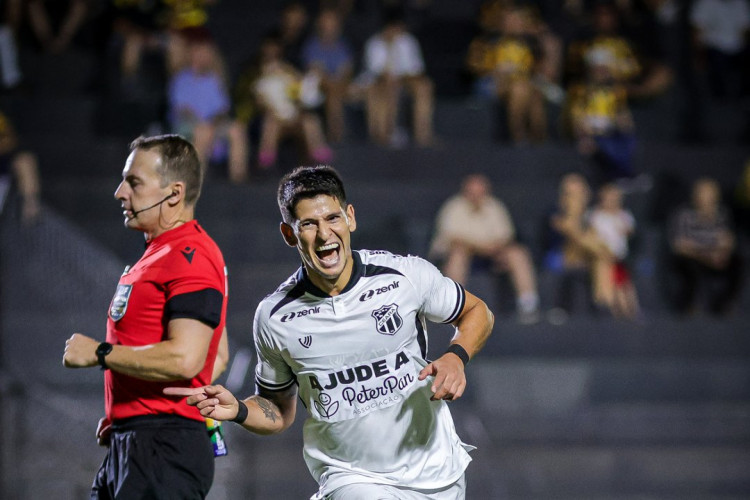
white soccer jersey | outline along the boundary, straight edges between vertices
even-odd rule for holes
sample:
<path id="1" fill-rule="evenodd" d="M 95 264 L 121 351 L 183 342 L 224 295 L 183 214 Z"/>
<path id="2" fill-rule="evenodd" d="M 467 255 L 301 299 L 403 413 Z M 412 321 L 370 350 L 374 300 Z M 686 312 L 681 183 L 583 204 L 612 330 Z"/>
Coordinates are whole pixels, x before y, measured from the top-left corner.
<path id="1" fill-rule="evenodd" d="M 399 256 L 383 251 L 354 251 L 352 278 L 340 295 L 329 296 L 313 285 L 302 268 L 259 304 L 255 319 L 254 335 L 258 357 L 255 382 L 266 390 L 282 390 L 297 382 L 301 401 L 309 412 L 304 427 L 304 457 L 310 471 L 320 485 L 319 495 L 324 495 L 345 484 L 367 482 L 406 486 L 423 489 L 441 488 L 455 482 L 471 460 L 467 452 L 473 448 L 462 443 L 456 433 L 447 404 L 443 401 L 430 401 L 431 378 L 418 382 L 418 373 L 426 364 L 427 341 L 425 320 L 448 323 L 455 320 L 463 308 L 466 294 L 460 285 L 445 277 L 430 263 L 420 258 Z"/>

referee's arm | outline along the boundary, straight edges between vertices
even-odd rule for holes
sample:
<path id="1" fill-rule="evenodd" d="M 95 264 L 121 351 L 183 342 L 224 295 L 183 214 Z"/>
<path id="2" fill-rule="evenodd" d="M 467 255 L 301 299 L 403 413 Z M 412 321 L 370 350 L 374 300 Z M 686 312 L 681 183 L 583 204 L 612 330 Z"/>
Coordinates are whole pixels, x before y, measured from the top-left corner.
<path id="1" fill-rule="evenodd" d="M 155 381 L 170 381 L 190 379 L 196 376 L 204 367 L 213 333 L 213 328 L 201 321 L 189 318 L 176 318 L 169 321 L 168 326 L 167 339 L 161 342 L 140 346 L 115 345 L 112 350 L 106 357 L 106 367 L 117 372 L 144 380 Z M 99 365 L 96 351 L 99 341 L 76 332 L 66 343 L 64 358 L 64 365 L 72 368 L 91 367 Z"/>
<path id="2" fill-rule="evenodd" d="M 198 320 L 189 318 L 177 318 L 169 321 L 167 339 L 161 342 L 144 346 L 114 346 L 111 354 L 106 357 L 107 366 L 114 371 L 145 380 L 154 381 L 166 381 L 190 379 L 199 374 L 205 365 L 210 344 L 214 330 L 212 327 Z"/>

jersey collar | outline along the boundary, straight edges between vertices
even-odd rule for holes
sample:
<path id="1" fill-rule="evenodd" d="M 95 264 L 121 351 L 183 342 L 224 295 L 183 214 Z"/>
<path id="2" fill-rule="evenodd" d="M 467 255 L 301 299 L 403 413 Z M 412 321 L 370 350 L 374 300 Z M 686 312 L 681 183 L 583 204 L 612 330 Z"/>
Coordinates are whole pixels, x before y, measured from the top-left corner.
<path id="1" fill-rule="evenodd" d="M 353 288 L 364 274 L 364 266 L 358 251 L 352 251 L 352 261 L 353 259 L 352 273 L 349 281 L 339 295 L 341 295 L 347 292 Z M 304 287 L 305 292 L 309 293 L 315 296 L 323 298 L 330 297 L 330 295 L 322 290 L 312 283 L 304 266 L 302 266 L 298 272 L 300 280 Z"/>
<path id="2" fill-rule="evenodd" d="M 146 247 L 148 248 L 152 246 L 159 246 L 168 243 L 188 234 L 192 232 L 197 232 L 202 233 L 203 229 L 198 224 L 197 220 L 193 219 L 173 229 L 169 230 L 150 240 L 146 240 Z"/>

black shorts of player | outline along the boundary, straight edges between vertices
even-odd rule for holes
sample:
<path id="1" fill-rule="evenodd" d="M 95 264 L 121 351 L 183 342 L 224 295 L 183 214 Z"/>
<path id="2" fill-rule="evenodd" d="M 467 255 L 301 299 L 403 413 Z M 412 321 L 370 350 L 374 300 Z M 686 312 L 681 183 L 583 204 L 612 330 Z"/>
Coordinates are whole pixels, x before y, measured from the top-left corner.
<path id="1" fill-rule="evenodd" d="M 90 498 L 98 500 L 129 500 L 134 499 L 183 500 L 204 499 L 210 490 L 214 475 L 214 460 L 213 449 L 204 423 L 172 415 L 148 415 L 117 421 L 112 428 L 109 451 L 97 474 L 93 484 Z"/>

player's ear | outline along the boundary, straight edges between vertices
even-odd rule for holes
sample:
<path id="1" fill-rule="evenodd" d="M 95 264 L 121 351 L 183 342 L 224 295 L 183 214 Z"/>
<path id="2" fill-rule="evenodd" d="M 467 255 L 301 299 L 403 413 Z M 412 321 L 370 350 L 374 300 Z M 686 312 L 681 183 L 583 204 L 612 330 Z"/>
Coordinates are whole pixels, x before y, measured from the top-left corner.
<path id="1" fill-rule="evenodd" d="M 354 232 L 357 226 L 354 208 L 352 204 L 348 204 L 346 209 L 346 213 L 347 223 L 350 232 Z"/>
<path id="2" fill-rule="evenodd" d="M 292 227 L 288 224 L 284 222 L 280 222 L 280 231 L 285 241 L 289 246 L 294 247 L 297 245 L 298 240 L 296 236 Z"/>

